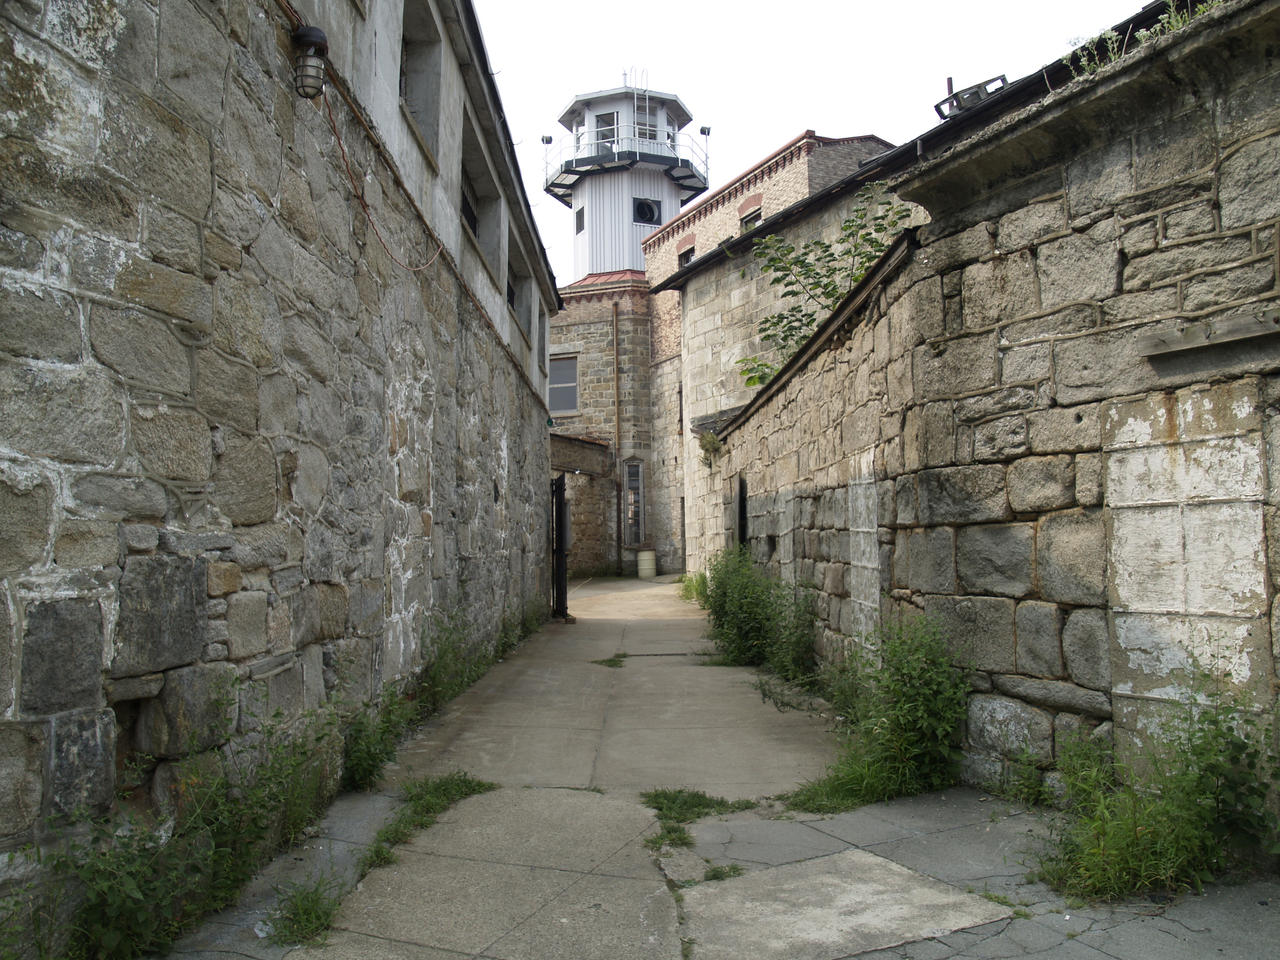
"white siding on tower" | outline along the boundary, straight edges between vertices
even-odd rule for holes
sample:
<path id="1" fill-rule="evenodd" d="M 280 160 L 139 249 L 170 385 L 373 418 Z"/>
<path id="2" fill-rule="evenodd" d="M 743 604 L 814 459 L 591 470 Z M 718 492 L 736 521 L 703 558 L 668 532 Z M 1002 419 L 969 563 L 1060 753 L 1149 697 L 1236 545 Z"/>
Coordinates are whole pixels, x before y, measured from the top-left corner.
<path id="1" fill-rule="evenodd" d="M 634 198 L 654 200 L 661 202 L 661 220 L 665 222 L 678 212 L 679 190 L 662 171 L 654 168 L 637 167 L 632 169 L 586 177 L 574 192 L 575 210 L 579 204 L 585 207 L 585 230 L 575 237 L 575 276 L 628 269 L 644 270 L 644 261 L 641 243 L 659 224 L 634 224 L 632 214 Z"/>

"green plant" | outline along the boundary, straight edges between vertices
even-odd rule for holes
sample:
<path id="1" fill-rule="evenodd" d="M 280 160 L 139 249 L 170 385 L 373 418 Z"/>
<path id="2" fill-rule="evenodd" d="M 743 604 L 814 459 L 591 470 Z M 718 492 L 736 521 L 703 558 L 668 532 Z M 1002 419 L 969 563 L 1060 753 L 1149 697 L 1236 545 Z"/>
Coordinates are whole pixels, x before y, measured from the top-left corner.
<path id="1" fill-rule="evenodd" d="M 644 839 L 644 845 L 651 850 L 659 850 L 663 847 L 692 847 L 694 843 L 693 837 L 683 824 L 664 821 L 659 821 L 659 833 Z"/>
<path id="2" fill-rule="evenodd" d="M 1118 762 L 1109 747 L 1081 737 L 1061 747 L 1057 764 L 1065 786 L 1068 819 L 1054 834 L 1040 861 L 1041 875 L 1056 888 L 1072 896 L 1090 899 L 1113 899 L 1145 891 L 1198 889 L 1203 883 L 1259 850 L 1280 854 L 1276 824 L 1267 807 L 1267 794 L 1280 784 L 1272 721 L 1261 721 L 1220 690 L 1202 680 L 1195 683 L 1198 693 L 1186 695 L 1173 721 L 1151 747 L 1146 767 L 1140 770 Z"/>
<path id="3" fill-rule="evenodd" d="M 1070 70 L 1074 79 L 1092 76 L 1104 67 L 1124 57 L 1130 50 L 1130 38 L 1139 47 L 1183 28 L 1208 11 L 1221 4 L 1222 0 L 1202 0 L 1194 3 L 1190 0 L 1165 0 L 1166 8 L 1154 25 L 1123 38 L 1112 29 L 1084 41 L 1074 41 L 1076 48 L 1061 60 Z"/>
<path id="4" fill-rule="evenodd" d="M 271 919 L 272 929 L 269 939 L 274 944 L 283 945 L 324 943 L 333 918 L 341 904 L 340 883 L 334 878 L 322 878 L 275 888 L 279 903 Z"/>
<path id="5" fill-rule="evenodd" d="M 743 868 L 740 864 L 735 863 L 727 865 L 716 865 L 708 867 L 704 875 L 704 881 L 720 881 L 740 876 L 745 872 Z"/>
<path id="6" fill-rule="evenodd" d="M 1029 749 L 1024 748 L 1016 759 L 1008 764 L 1001 782 L 994 791 L 1004 797 L 1027 806 L 1034 806 L 1044 803 L 1047 799 L 1043 776 L 1034 753 Z"/>
<path id="7" fill-rule="evenodd" d="M 682 575 L 680 580 L 679 593 L 680 599 L 686 602 L 692 602 L 705 609 L 707 605 L 707 599 L 708 583 L 706 571 L 698 571 L 694 573 Z"/>
<path id="8" fill-rule="evenodd" d="M 798 249 L 783 237 L 774 234 L 755 241 L 754 254 L 762 274 L 772 274 L 771 285 L 783 287 L 779 296 L 788 303 L 785 308 L 762 318 L 757 325 L 761 340 L 776 347 L 781 364 L 786 362 L 812 333 L 820 315 L 829 315 L 863 277 L 881 255 L 909 215 L 909 208 L 897 202 L 879 182 L 864 185 L 854 196 L 852 212 L 841 224 L 839 235 L 832 241 L 817 239 L 804 242 Z M 739 371 L 749 387 L 766 383 L 777 373 L 777 365 L 754 355 L 738 360 Z"/>
<path id="9" fill-rule="evenodd" d="M 850 722 L 850 733 L 841 756 L 822 779 L 809 782 L 785 798 L 793 808 L 816 812 L 837 812 L 868 803 L 942 788 L 954 782 L 959 755 L 959 734 L 967 703 L 968 685 L 963 672 L 953 663 L 951 651 L 935 624 L 921 617 L 898 624 L 885 625 L 872 639 L 870 652 L 849 654 L 843 664 L 829 669 L 825 677 L 832 699 Z"/>
<path id="10" fill-rule="evenodd" d="M 705 816 L 721 814 L 753 808 L 757 804 L 748 800 L 731 801 L 724 798 L 711 796 L 699 791 L 675 788 L 671 789 L 654 789 L 641 794 L 642 801 L 656 811 L 660 827 L 659 833 L 645 840 L 645 845 L 655 850 L 665 846 L 693 846 L 693 840 L 684 825 Z"/>
<path id="11" fill-rule="evenodd" d="M 703 430 L 698 435 L 699 446 L 702 453 L 701 462 L 709 468 L 715 460 L 724 450 L 723 442 L 713 430 Z"/>
<path id="12" fill-rule="evenodd" d="M 706 603 L 714 646 L 728 663 L 749 666 L 767 665 L 784 680 L 799 680 L 811 676 L 813 667 L 814 611 L 811 600 L 803 593 L 781 583 L 753 564 L 746 549 L 742 547 L 721 552 L 711 559 L 707 573 Z"/>
<path id="13" fill-rule="evenodd" d="M 623 666 L 623 663 L 627 656 L 626 652 L 619 652 L 608 658 L 593 660 L 591 663 L 611 668 L 619 668 Z"/>

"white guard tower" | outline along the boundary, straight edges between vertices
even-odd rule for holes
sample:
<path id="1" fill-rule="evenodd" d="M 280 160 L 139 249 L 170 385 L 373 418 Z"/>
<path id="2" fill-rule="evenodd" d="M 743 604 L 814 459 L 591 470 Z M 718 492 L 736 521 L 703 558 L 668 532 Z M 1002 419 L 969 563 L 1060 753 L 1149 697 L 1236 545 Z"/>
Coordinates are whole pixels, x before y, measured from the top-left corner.
<path id="1" fill-rule="evenodd" d="M 705 153 L 692 138 L 679 132 L 692 120 L 689 112 L 676 96 L 635 87 L 627 86 L 577 96 L 558 120 L 572 134 L 548 157 L 546 191 L 575 211 L 574 280 L 593 274 L 624 270 L 645 270 L 641 241 L 665 221 L 675 217 L 682 205 L 707 189 Z"/>

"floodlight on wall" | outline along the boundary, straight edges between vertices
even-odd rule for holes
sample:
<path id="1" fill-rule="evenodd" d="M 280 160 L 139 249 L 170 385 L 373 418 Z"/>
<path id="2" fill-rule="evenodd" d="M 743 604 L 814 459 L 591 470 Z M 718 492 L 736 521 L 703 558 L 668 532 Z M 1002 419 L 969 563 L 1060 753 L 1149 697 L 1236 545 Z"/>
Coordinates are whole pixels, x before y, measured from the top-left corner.
<path id="1" fill-rule="evenodd" d="M 294 87 L 297 94 L 305 99 L 315 99 L 323 92 L 325 75 L 325 58 L 328 53 L 327 37 L 320 28 L 313 26 L 301 26 L 291 35 L 295 51 L 294 64 L 295 68 Z"/>
<path id="2" fill-rule="evenodd" d="M 544 146 L 548 146 L 552 144 L 553 140 L 553 137 L 548 135 L 544 135 L 541 137 L 541 141 Z"/>

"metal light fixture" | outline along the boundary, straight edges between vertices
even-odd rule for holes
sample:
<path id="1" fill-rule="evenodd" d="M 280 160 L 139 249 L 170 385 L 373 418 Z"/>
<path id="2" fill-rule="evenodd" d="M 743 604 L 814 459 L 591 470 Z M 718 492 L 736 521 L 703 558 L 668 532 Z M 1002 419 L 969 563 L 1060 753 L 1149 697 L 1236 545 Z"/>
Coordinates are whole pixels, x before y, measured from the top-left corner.
<path id="1" fill-rule="evenodd" d="M 326 34 L 319 27 L 303 25 L 292 34 L 292 40 L 295 50 L 294 64 L 295 68 L 294 85 L 297 95 L 307 99 L 314 99 L 322 93 L 324 87 L 325 71 L 325 58 L 329 52 Z"/>

